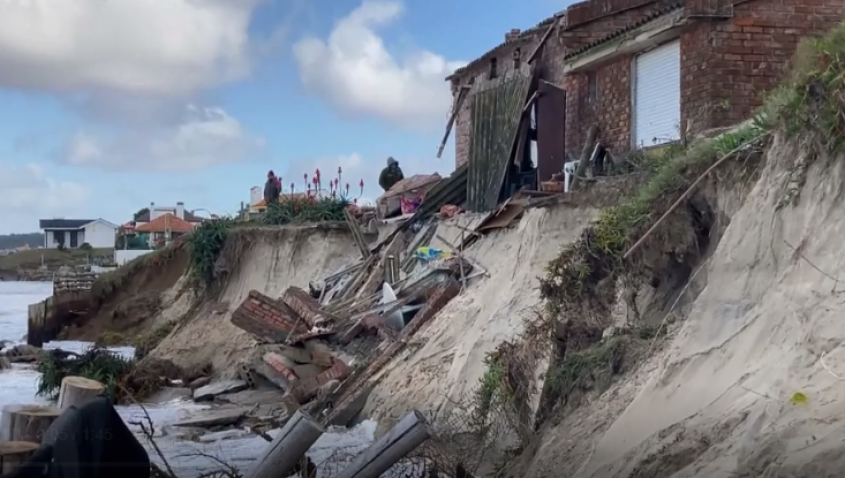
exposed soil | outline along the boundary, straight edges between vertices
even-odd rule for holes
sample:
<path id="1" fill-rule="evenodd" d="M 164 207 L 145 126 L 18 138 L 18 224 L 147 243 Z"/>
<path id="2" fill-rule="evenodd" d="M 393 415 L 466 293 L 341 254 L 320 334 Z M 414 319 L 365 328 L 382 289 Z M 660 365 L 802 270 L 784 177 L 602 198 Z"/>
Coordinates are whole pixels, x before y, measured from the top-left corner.
<path id="1" fill-rule="evenodd" d="M 183 291 L 173 290 L 188 268 L 189 253 L 185 248 L 179 248 L 166 261 L 156 265 L 154 258 L 144 266 L 133 268 L 122 281 L 120 285 L 107 294 L 99 294 L 95 290 L 94 309 L 87 315 L 82 317 L 75 325 L 64 330 L 59 338 L 66 340 L 95 341 L 106 332 L 117 333 L 129 339 L 154 327 L 161 322 L 156 317 L 178 300 Z"/>

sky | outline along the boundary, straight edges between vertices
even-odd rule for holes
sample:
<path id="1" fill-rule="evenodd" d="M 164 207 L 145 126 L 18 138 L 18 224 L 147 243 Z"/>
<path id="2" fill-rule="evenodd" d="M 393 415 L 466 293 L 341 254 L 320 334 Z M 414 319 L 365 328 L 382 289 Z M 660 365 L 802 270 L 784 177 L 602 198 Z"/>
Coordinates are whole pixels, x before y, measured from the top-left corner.
<path id="1" fill-rule="evenodd" d="M 359 0 L 20 0 L 0 3 L 0 234 L 37 231 L 39 218 L 103 219 L 120 225 L 131 219 L 134 212 L 151 204 L 173 207 L 177 201 L 200 214 L 235 214 L 253 186 L 262 186 L 269 169 L 283 178 L 284 187 L 304 190 L 303 173 L 312 176 L 319 167 L 323 178 L 334 178 L 341 167 L 341 185 L 350 184 L 350 196 L 370 200 L 381 194 L 376 180 L 389 155 L 397 159 L 406 176 L 419 173 L 448 175 L 454 168 L 454 146 L 450 141 L 441 160 L 435 157 L 453 102 L 445 76 L 503 41 L 510 28 L 526 29 L 567 6 L 560 0 L 429 0 L 425 1 Z"/>

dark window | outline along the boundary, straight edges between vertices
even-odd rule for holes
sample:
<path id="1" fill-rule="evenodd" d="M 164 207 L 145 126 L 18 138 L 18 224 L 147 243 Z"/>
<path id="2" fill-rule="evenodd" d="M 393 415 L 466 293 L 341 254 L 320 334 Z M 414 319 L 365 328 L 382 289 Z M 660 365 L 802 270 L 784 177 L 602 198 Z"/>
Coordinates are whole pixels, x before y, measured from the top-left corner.
<path id="1" fill-rule="evenodd" d="M 489 74 L 489 79 L 495 79 L 497 76 L 497 59 L 493 57 L 490 61 Z"/>
<path id="2" fill-rule="evenodd" d="M 516 48 L 513 53 L 513 64 L 514 70 L 519 70 L 521 66 L 521 50 L 520 48 Z"/>
<path id="3" fill-rule="evenodd" d="M 587 73 L 588 87 L 588 93 L 587 100 L 589 105 L 595 105 L 597 101 L 598 91 L 597 75 L 595 71 L 591 71 Z"/>
<path id="4" fill-rule="evenodd" d="M 54 234 L 54 242 L 58 245 L 64 247 L 65 239 L 65 232 L 63 231 L 55 231 Z"/>
<path id="5" fill-rule="evenodd" d="M 72 248 L 77 248 L 78 246 L 78 232 L 76 231 L 72 231 L 68 234 L 70 234 L 70 241 L 69 247 Z"/>

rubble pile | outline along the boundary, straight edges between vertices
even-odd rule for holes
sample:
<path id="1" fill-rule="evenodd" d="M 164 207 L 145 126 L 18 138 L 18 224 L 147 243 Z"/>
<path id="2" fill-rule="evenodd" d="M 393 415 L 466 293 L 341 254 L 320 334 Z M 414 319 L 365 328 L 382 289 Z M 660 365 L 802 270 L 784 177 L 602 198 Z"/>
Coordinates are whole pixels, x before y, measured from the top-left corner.
<path id="1" fill-rule="evenodd" d="M 277 297 L 271 297 L 252 289 L 230 319 L 234 325 L 249 333 L 261 343 L 242 372 L 243 383 L 255 383 L 249 376 L 259 375 L 283 391 L 288 414 L 305 405 L 313 416 L 320 416 L 334 425 L 345 425 L 364 405 L 361 399 L 368 381 L 408 343 L 408 339 L 437 314 L 448 302 L 459 294 L 468 279 L 477 276 L 479 267 L 461 255 L 462 245 L 449 245 L 449 251 L 426 247 L 435 235 L 436 221 L 407 228 L 400 228 L 373 247 L 362 244 L 360 261 L 321 280 L 311 282 L 308 290 L 291 286 Z M 357 221 L 348 218 L 353 232 L 360 231 Z"/>

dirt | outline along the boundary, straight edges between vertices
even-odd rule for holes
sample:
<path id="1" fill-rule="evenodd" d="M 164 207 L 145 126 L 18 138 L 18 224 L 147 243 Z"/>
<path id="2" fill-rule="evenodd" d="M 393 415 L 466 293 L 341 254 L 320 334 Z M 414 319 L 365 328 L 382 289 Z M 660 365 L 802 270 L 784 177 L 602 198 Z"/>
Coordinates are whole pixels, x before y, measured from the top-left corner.
<path id="1" fill-rule="evenodd" d="M 121 285 L 103 297 L 98 297 L 97 291 L 93 292 L 99 305 L 93 313 L 80 319 L 75 326 L 65 329 L 60 338 L 64 340 L 95 341 L 107 332 L 115 333 L 128 339 L 151 330 L 179 311 L 186 312 L 185 307 L 180 307 L 185 301 L 189 302 L 190 291 L 185 286 L 183 277 L 188 266 L 189 255 L 186 249 L 180 248 L 166 262 L 156 263 L 155 259 L 150 259 L 150 263 L 142 267 L 133 268 Z"/>
<path id="2" fill-rule="evenodd" d="M 750 476 L 831 477 L 841 474 L 845 453 L 840 434 L 842 413 L 845 409 L 845 357 L 841 324 L 843 305 L 841 283 L 845 246 L 840 239 L 845 209 L 841 200 L 845 192 L 845 158 L 820 158 L 810 169 L 797 206 L 778 209 L 785 174 L 800 151 L 779 139 L 770 149 L 761 173 L 746 197 L 741 188 L 718 188 L 710 195 L 726 220 L 692 288 L 690 303 L 680 315 L 663 348 L 610 389 L 543 430 L 529 456 L 519 457 L 524 466 L 511 476 L 541 477 L 563 476 L 580 478 Z M 804 402 L 793 398 L 798 391 L 809 398 Z"/>
<path id="3" fill-rule="evenodd" d="M 211 362 L 216 376 L 233 378 L 239 365 L 250 357 L 257 343 L 252 337 L 231 323 L 231 315 L 253 289 L 272 297 L 279 297 L 290 285 L 307 288 L 309 281 L 318 280 L 360 260 L 361 256 L 349 232 L 345 230 L 327 230 L 292 226 L 279 229 L 246 229 L 230 235 L 229 240 L 245 241 L 246 247 L 233 263 L 237 264 L 217 294 L 206 298 L 190 311 L 184 322 L 151 353 L 152 357 L 171 360 L 186 368 Z"/>

